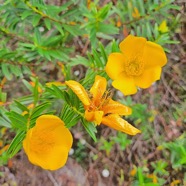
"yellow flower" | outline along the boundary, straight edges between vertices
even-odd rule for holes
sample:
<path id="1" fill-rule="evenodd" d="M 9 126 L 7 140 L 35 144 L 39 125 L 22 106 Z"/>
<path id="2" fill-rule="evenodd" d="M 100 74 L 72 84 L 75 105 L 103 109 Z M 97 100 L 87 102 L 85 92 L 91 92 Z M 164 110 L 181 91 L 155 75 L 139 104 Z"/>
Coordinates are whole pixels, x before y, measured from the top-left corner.
<path id="1" fill-rule="evenodd" d="M 10 144 L 6 145 L 1 149 L 0 150 L 0 155 L 1 155 L 6 151 L 7 151 L 10 145 L 8 145 Z"/>
<path id="2" fill-rule="evenodd" d="M 142 37 L 137 37 L 129 35 L 125 40 L 121 42 L 119 46 L 122 53 L 111 53 L 109 56 L 108 61 L 106 65 L 106 71 L 109 77 L 114 80 L 112 83 L 113 87 L 120 90 L 125 95 L 129 95 L 137 93 L 137 87 L 143 88 L 147 88 L 155 81 L 160 79 L 161 71 L 163 66 L 167 63 L 167 59 L 163 48 L 159 45 L 149 41 Z"/>
<path id="3" fill-rule="evenodd" d="M 153 179 L 153 183 L 157 183 L 158 182 L 157 177 L 155 174 L 150 174 L 148 175 L 147 176 L 147 177 Z"/>
<path id="4" fill-rule="evenodd" d="M 169 28 L 168 28 L 166 20 L 162 21 L 163 22 L 159 25 L 158 29 L 161 33 L 165 33 L 169 31 Z"/>
<path id="5" fill-rule="evenodd" d="M 0 106 L 4 105 L 5 103 L 0 101 Z"/>
<path id="6" fill-rule="evenodd" d="M 51 115 L 41 115 L 36 121 L 36 125 L 28 131 L 25 138 L 23 142 L 23 147 L 27 155 L 30 162 L 43 168 L 44 169 L 54 170 L 58 169 L 63 166 L 66 162 L 67 161 L 68 153 L 72 145 L 73 139 L 71 134 L 69 130 L 65 127 L 64 123 L 59 117 Z"/>
<path id="7" fill-rule="evenodd" d="M 7 80 L 5 76 L 0 83 L 0 88 L 4 88 L 3 87 Z"/>
<path id="8" fill-rule="evenodd" d="M 33 81 L 29 82 L 32 87 L 35 87 L 35 82 L 31 82 Z M 38 92 L 41 93 L 42 93 L 42 89 L 39 85 L 38 87 Z"/>
<path id="9" fill-rule="evenodd" d="M 95 77 L 95 81 L 89 92 L 91 93 L 89 94 L 87 93 L 83 86 L 79 83 L 75 81 L 71 80 L 65 82 L 70 89 L 76 94 L 83 104 L 85 109 L 85 119 L 88 121 L 93 122 L 97 125 L 103 124 L 115 129 L 126 133 L 131 135 L 135 135 L 141 131 L 137 129 L 131 125 L 126 121 L 119 116 L 122 115 L 129 115 L 131 114 L 131 110 L 130 108 L 115 101 L 111 99 L 108 91 L 106 91 L 107 82 L 105 78 L 98 75 Z"/>
<path id="10" fill-rule="evenodd" d="M 180 184 L 182 182 L 179 180 L 175 180 L 171 182 L 170 186 L 174 186 Z"/>
<path id="11" fill-rule="evenodd" d="M 137 8 L 135 6 L 134 9 L 132 13 L 132 17 L 135 18 L 140 18 L 140 14 Z"/>

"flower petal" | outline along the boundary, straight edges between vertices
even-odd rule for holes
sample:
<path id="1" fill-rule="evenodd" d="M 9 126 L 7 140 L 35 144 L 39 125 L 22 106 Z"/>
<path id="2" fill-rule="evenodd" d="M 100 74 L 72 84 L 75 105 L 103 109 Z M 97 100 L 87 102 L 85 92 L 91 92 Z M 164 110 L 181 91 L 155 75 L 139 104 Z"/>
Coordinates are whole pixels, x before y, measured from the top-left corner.
<path id="1" fill-rule="evenodd" d="M 66 147 L 60 146 L 56 146 L 48 153 L 44 153 L 42 152 L 38 154 L 38 153 L 31 151 L 29 155 L 27 153 L 29 161 L 33 164 L 39 166 L 44 169 L 51 170 L 56 170 L 64 166 L 67 160 L 68 156 L 68 152 L 69 152 Z"/>
<path id="2" fill-rule="evenodd" d="M 102 124 L 106 125 L 119 131 L 121 131 L 130 135 L 136 135 L 136 134 L 141 132 L 141 131 L 134 127 L 126 121 L 119 116 L 120 115 L 115 114 L 111 114 L 105 117 L 103 117 L 102 122 Z"/>
<path id="3" fill-rule="evenodd" d="M 138 76 L 134 77 L 134 79 L 136 86 L 140 87 L 141 88 L 147 88 L 151 86 L 154 81 L 155 83 L 155 81 L 160 79 L 161 73 L 161 67 L 157 67 L 153 68 L 144 70 L 143 74 L 140 76 Z"/>
<path id="4" fill-rule="evenodd" d="M 50 127 L 54 128 L 60 126 L 60 125 L 65 126 L 63 121 L 58 117 L 53 115 L 41 115 L 41 116 L 37 118 L 35 128 L 36 126 L 38 130 L 45 130 L 45 129 Z"/>
<path id="5" fill-rule="evenodd" d="M 149 41 L 147 42 L 146 43 L 146 44 L 144 48 L 144 52 L 143 57 L 145 65 L 145 69 L 150 68 L 157 66 L 161 66 L 160 67 L 164 66 L 167 62 L 166 54 L 165 53 L 162 47 L 159 45 L 155 43 Z"/>
<path id="6" fill-rule="evenodd" d="M 102 97 L 106 89 L 107 83 L 107 82 L 105 78 L 98 75 L 96 75 L 94 83 L 90 90 L 91 94 L 92 92 L 93 97 L 93 101 L 100 100 Z"/>
<path id="7" fill-rule="evenodd" d="M 83 86 L 79 83 L 75 81 L 71 80 L 67 81 L 65 81 L 66 85 L 76 94 L 83 104 L 87 106 L 90 105 L 90 100 L 86 91 Z"/>
<path id="8" fill-rule="evenodd" d="M 108 58 L 108 61 L 105 68 L 106 72 L 110 78 L 114 80 L 115 78 L 116 80 L 120 73 L 122 73 L 124 70 L 124 66 L 125 68 L 124 64 L 126 60 L 123 54 L 121 53 L 111 53 Z"/>
<path id="9" fill-rule="evenodd" d="M 104 105 L 102 108 L 103 112 L 104 110 L 104 115 L 112 113 L 112 114 L 125 115 L 130 115 L 132 112 L 131 108 L 128 107 L 122 104 L 111 99 L 110 99 L 108 103 L 109 104 Z"/>
<path id="10" fill-rule="evenodd" d="M 34 128 L 37 128 L 38 131 L 53 131 L 55 134 L 55 129 L 57 133 L 58 130 L 61 130 L 61 135 L 59 135 L 64 137 L 66 134 L 67 136 L 71 135 L 71 134 L 67 128 L 66 128 L 64 123 L 59 117 L 52 115 L 43 115 L 39 117 L 38 117 L 36 121 L 36 124 Z M 67 150 L 68 148 L 70 151 L 69 146 L 71 149 L 72 141 L 72 137 L 71 140 L 66 141 L 67 146 Z M 58 138 L 57 140 L 58 135 L 54 135 L 56 143 L 58 142 L 61 143 L 61 142 Z"/>
<path id="11" fill-rule="evenodd" d="M 86 110 L 85 113 L 85 119 L 88 121 L 94 122 L 96 125 L 100 125 L 101 121 L 102 121 L 103 115 L 104 114 L 103 111 L 90 111 L 90 112 Z"/>
<path id="12" fill-rule="evenodd" d="M 36 121 L 36 125 L 28 131 L 24 140 L 23 141 L 23 147 L 27 155 L 30 162 L 43 168 L 44 169 L 55 170 L 61 167 L 66 163 L 68 155 L 68 153 L 72 145 L 73 139 L 71 134 L 69 130 L 65 127 L 64 123 L 61 119 L 56 116 L 50 115 L 44 115 L 39 117 Z"/>
<path id="13" fill-rule="evenodd" d="M 121 74 L 118 78 L 119 79 L 114 80 L 112 83 L 113 87 L 121 91 L 125 96 L 128 95 L 135 94 L 137 91 L 136 84 L 135 86 L 134 78 L 129 76 L 125 76 L 125 74 Z"/>
<path id="14" fill-rule="evenodd" d="M 127 56 L 127 58 L 131 58 L 134 55 L 138 55 L 144 52 L 143 51 L 143 50 L 145 46 L 145 44 L 147 41 L 145 38 L 141 37 L 137 37 L 130 35 L 122 41 L 119 46 L 120 48 L 120 49 L 124 55 L 125 56 Z"/>

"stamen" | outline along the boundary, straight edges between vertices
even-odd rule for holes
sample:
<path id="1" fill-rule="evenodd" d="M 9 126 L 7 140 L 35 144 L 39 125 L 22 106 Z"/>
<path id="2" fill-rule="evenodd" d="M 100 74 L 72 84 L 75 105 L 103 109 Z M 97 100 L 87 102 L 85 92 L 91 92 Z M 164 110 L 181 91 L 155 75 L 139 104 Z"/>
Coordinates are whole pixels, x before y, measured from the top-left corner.
<path id="1" fill-rule="evenodd" d="M 113 94 L 114 93 L 109 90 L 107 90 L 104 94 L 101 100 L 99 107 L 100 108 L 105 105 L 108 104 L 109 101 L 113 95 Z"/>
<path id="2" fill-rule="evenodd" d="M 139 55 L 132 57 L 128 59 L 126 64 L 125 65 L 125 72 L 128 74 L 126 75 L 133 76 L 138 76 L 142 74 L 144 69 L 144 63 L 141 56 Z"/>

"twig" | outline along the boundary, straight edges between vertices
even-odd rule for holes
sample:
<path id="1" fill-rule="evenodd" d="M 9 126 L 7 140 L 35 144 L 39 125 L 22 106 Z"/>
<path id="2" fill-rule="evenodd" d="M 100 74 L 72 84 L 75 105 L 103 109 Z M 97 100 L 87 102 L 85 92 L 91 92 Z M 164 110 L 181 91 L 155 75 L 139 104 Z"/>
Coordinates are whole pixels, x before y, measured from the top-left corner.
<path id="1" fill-rule="evenodd" d="M 53 175 L 48 171 L 46 171 L 48 178 L 50 179 L 54 186 L 61 186 L 61 184 L 58 184 L 58 183 L 55 179 Z"/>
<path id="2" fill-rule="evenodd" d="M 181 103 L 181 101 L 170 88 L 166 82 L 163 74 L 162 76 L 162 81 L 167 90 L 172 96 L 175 100 L 176 102 Z"/>

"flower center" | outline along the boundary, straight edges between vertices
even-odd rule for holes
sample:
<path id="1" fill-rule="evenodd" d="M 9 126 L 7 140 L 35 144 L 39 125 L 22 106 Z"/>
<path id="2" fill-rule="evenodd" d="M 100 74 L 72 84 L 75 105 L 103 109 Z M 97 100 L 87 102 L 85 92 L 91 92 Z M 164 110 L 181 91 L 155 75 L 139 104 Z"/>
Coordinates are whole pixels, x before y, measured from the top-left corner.
<path id="1" fill-rule="evenodd" d="M 54 145 L 55 141 L 54 143 L 54 132 L 52 131 L 48 131 L 49 130 L 45 131 L 36 131 L 31 135 L 33 135 L 32 139 L 30 143 L 30 149 L 34 151 L 34 152 L 41 153 L 46 153 L 50 151 Z"/>
<path id="2" fill-rule="evenodd" d="M 89 96 L 92 101 L 89 107 L 88 106 L 88 111 L 95 111 L 102 110 L 102 107 L 106 104 L 107 104 L 109 100 L 112 96 L 112 92 L 110 91 L 106 91 L 103 95 L 103 96 L 95 100 L 91 97 L 93 96 Z"/>
<path id="3" fill-rule="evenodd" d="M 134 58 L 130 58 L 125 65 L 125 70 L 126 68 L 125 72 L 126 70 L 127 75 L 132 76 L 137 76 L 141 75 L 144 69 L 144 63 L 141 57 L 139 56 L 135 56 Z"/>

